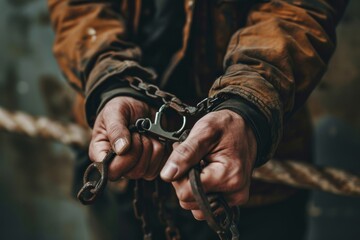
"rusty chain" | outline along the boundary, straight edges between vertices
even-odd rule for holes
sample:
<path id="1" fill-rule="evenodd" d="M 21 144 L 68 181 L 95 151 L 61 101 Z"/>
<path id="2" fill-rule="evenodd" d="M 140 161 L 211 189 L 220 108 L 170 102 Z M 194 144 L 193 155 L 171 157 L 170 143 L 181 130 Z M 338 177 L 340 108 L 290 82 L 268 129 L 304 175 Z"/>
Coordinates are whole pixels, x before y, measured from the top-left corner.
<path id="1" fill-rule="evenodd" d="M 353 196 L 360 196 L 360 177 L 344 171 L 333 168 L 325 167 L 323 168 L 300 162 L 292 161 L 282 161 L 270 160 L 267 164 L 255 170 L 253 174 L 253 178 L 268 182 L 280 183 L 301 188 L 317 189 L 337 194 Z M 10 132 L 20 133 L 32 137 L 39 137 L 56 140 L 68 145 L 76 145 L 80 147 L 87 147 L 90 137 L 90 131 L 75 124 L 64 124 L 42 117 L 34 117 L 21 112 L 12 113 L 4 109 L 0 108 L 0 129 Z M 148 84 L 137 78 L 126 78 L 126 80 L 132 88 L 143 92 L 148 96 L 162 101 L 183 116 L 195 115 L 211 107 L 215 103 L 217 99 L 206 99 L 200 103 L 195 107 L 190 106 L 182 102 L 174 95 L 163 91 L 154 85 Z M 141 184 L 137 184 L 135 188 L 134 208 L 136 216 L 141 220 L 144 233 L 144 240 L 150 240 L 152 236 L 149 226 L 149 222 L 147 214 L 142 203 Z M 164 208 L 164 204 L 159 197 L 158 187 L 155 192 L 154 199 L 158 200 L 158 207 L 166 226 L 167 239 L 175 240 L 180 239 L 177 229 L 170 218 L 168 218 Z"/>
<path id="2" fill-rule="evenodd" d="M 279 183 L 301 188 L 317 189 L 336 194 L 352 196 L 360 196 L 360 177 L 344 171 L 329 167 L 318 167 L 305 163 L 293 161 L 282 161 L 270 160 L 267 164 L 255 170 L 252 178 L 268 182 Z M 16 112 L 12 113 L 0 107 L 0 130 L 4 130 L 8 132 L 18 133 L 32 137 L 40 137 L 59 141 L 67 145 L 75 145 L 81 147 L 87 147 L 90 139 L 90 131 L 75 124 L 65 124 L 48 119 L 44 117 L 34 117 L 21 112 Z M 157 86 L 146 83 L 140 79 L 135 77 L 128 77 L 124 79 L 128 83 L 131 88 L 144 93 L 148 96 L 154 99 L 160 100 L 183 116 L 193 116 L 211 108 L 219 98 L 210 98 L 200 102 L 197 106 L 193 107 L 184 103 L 174 95 L 164 91 L 160 90 Z M 144 240 L 152 240 L 152 234 L 149 225 L 148 214 L 144 207 L 143 188 L 141 181 L 136 181 L 136 185 L 134 189 L 134 199 L 133 204 L 136 218 L 141 219 L 144 236 Z M 180 240 L 179 231 L 173 222 L 165 207 L 164 200 L 161 196 L 158 182 L 156 182 L 153 198 L 154 203 L 157 203 L 159 211 L 159 217 L 166 226 L 165 233 L 168 240 Z"/>
<path id="3" fill-rule="evenodd" d="M 187 104 L 183 102 L 173 94 L 165 91 L 161 90 L 158 86 L 151 84 L 145 82 L 139 78 L 131 76 L 128 76 L 121 79 L 123 81 L 128 83 L 131 88 L 138 91 L 145 93 L 149 97 L 157 100 L 161 100 L 165 104 L 166 104 L 177 112 L 181 115 L 191 116 L 196 115 L 202 112 L 207 109 L 211 108 L 214 103 L 219 99 L 217 98 L 208 98 L 198 103 L 195 107 Z"/>
<path id="4" fill-rule="evenodd" d="M 134 213 L 136 218 L 141 221 L 143 234 L 143 239 L 146 240 L 152 240 L 152 234 L 151 229 L 149 225 L 149 216 L 146 206 L 145 208 L 144 188 L 143 183 L 144 185 L 144 180 L 140 179 L 135 181 L 134 194 L 133 205 Z"/>
<path id="5" fill-rule="evenodd" d="M 267 164 L 255 170 L 253 174 L 253 178 L 268 182 L 280 183 L 300 188 L 317 189 L 337 194 L 352 196 L 360 196 L 360 177 L 344 171 L 328 167 L 323 168 L 300 162 L 292 161 L 284 161 L 270 160 Z M 76 145 L 82 147 L 87 146 L 90 138 L 90 131 L 87 130 L 75 124 L 64 124 L 42 117 L 37 118 L 21 112 L 12 113 L 4 109 L 0 108 L 0 130 L 4 130 L 10 132 L 20 133 L 32 137 L 40 137 L 59 141 L 65 144 Z M 134 208 L 136 215 L 142 222 L 145 240 L 152 240 L 152 235 L 149 226 L 148 214 L 144 211 L 144 207 L 142 204 L 141 189 L 137 186 L 135 190 Z M 159 193 L 157 188 L 154 199 L 158 200 L 159 213 L 166 224 L 165 233 L 168 240 L 176 240 L 180 239 L 177 228 L 169 217 L 164 208 L 164 202 L 157 196 Z M 203 106 L 208 106 L 212 102 L 207 101 Z M 191 113 L 184 110 L 184 114 L 191 114 Z M 181 108 L 186 110 L 186 106 Z"/>
<path id="6" fill-rule="evenodd" d="M 165 235 L 167 240 L 180 240 L 181 238 L 179 229 L 176 226 L 172 217 L 169 213 L 167 208 L 165 204 L 165 200 L 166 200 L 163 194 L 162 193 L 161 188 L 160 179 L 156 179 L 154 183 L 155 185 L 155 190 L 153 193 L 153 200 L 154 204 L 156 204 L 158 208 L 158 215 L 160 222 L 162 222 L 165 226 Z"/>
<path id="7" fill-rule="evenodd" d="M 301 188 L 315 189 L 341 195 L 356 196 L 360 196 L 360 176 L 341 170 L 329 167 L 318 167 L 308 164 L 302 162 L 289 160 L 285 161 L 281 161 L 274 159 L 269 161 L 260 168 L 254 169 L 253 178 L 268 182 L 275 182 Z M 21 134 L 29 137 L 40 138 L 58 141 L 67 145 L 73 145 L 86 148 L 90 140 L 90 131 L 76 124 L 65 124 L 43 117 L 34 117 L 22 112 L 10 112 L 0 107 L 0 130 L 11 133 Z"/>
<path id="8" fill-rule="evenodd" d="M 318 167 L 298 161 L 284 160 L 281 161 L 274 159 L 269 161 L 260 168 L 254 169 L 253 178 L 263 181 L 270 182 L 274 182 L 301 188 L 320 190 L 340 195 L 355 196 L 360 196 L 360 176 L 352 173 L 329 167 Z M 89 129 L 86 129 L 76 124 L 66 124 L 49 119 L 45 117 L 35 117 L 23 112 L 11 112 L 0 107 L 0 130 L 6 132 L 19 134 L 35 138 L 40 138 L 58 141 L 66 145 L 74 145 L 79 147 L 86 148 L 90 140 L 91 133 Z"/>
<path id="9" fill-rule="evenodd" d="M 135 181 L 134 194 L 133 205 L 134 213 L 136 218 L 141 221 L 143 236 L 144 240 L 152 240 L 153 238 L 152 230 L 150 226 L 149 214 L 148 210 L 145 205 L 146 200 L 144 194 L 144 184 L 150 184 L 145 181 L 141 179 Z M 158 216 L 161 223 L 165 225 L 165 235 L 167 240 L 181 240 L 180 233 L 167 209 L 165 205 L 165 200 L 161 191 L 160 186 L 160 180 L 156 179 L 154 182 L 155 190 L 152 195 L 152 201 L 154 205 L 158 207 Z"/>
<path id="10" fill-rule="evenodd" d="M 131 88 L 144 93 L 149 97 L 153 99 L 162 99 L 163 104 L 156 114 L 154 123 L 152 123 L 151 119 L 138 119 L 135 124 L 139 130 L 145 130 L 147 125 L 149 127 L 148 131 L 156 135 L 159 140 L 163 139 L 167 142 L 168 140 L 173 141 L 181 141 L 182 136 L 173 136 L 177 134 L 182 135 L 182 131 L 186 123 L 186 116 L 190 116 L 199 115 L 211 111 L 213 107 L 223 99 L 219 97 L 207 98 L 200 102 L 194 107 L 184 103 L 174 95 L 161 90 L 157 86 L 144 82 L 140 78 L 127 76 L 122 79 L 126 81 Z M 159 182 L 155 181 L 156 190 L 153 194 L 154 202 L 157 202 L 158 206 L 160 220 L 166 225 L 165 233 L 167 240 L 179 240 L 181 239 L 178 228 L 174 224 L 169 214 L 167 213 L 165 204 L 160 192 Z M 179 114 L 183 116 L 183 126 L 176 132 L 172 132 L 164 131 L 161 127 L 161 116 L 165 108 L 171 108 Z M 143 212 L 140 214 L 135 204 L 134 206 L 137 217 L 141 219 L 143 224 L 144 238 L 147 236 L 144 227 L 144 219 L 143 214 L 146 214 L 146 210 L 142 208 Z M 198 204 L 201 205 L 206 204 L 207 201 L 198 200 Z M 139 196 L 138 191 L 135 195 L 134 203 L 140 201 L 135 199 Z M 227 238 L 223 238 L 220 233 L 219 235 L 221 239 L 229 239 Z M 201 185 L 201 182 L 197 182 L 196 185 Z M 211 212 L 211 209 L 205 209 Z M 233 210 L 228 209 L 230 213 Z"/>

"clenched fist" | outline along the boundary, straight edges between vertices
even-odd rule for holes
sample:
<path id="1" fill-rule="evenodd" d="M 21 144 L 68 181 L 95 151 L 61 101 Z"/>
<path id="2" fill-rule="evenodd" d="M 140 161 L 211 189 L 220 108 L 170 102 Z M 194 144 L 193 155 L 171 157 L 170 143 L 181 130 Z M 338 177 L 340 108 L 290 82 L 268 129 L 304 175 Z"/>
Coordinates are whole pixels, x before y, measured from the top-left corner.
<path id="1" fill-rule="evenodd" d="M 139 118 L 148 117 L 153 119 L 156 111 L 145 103 L 130 97 L 121 96 L 114 98 L 107 103 L 98 115 L 95 122 L 92 134 L 92 138 L 89 149 L 89 156 L 92 161 L 102 161 L 108 151 L 112 149 L 118 154 L 109 166 L 109 180 L 115 180 L 123 176 L 132 179 L 136 179 L 143 178 L 147 180 L 151 180 L 157 177 L 166 160 L 165 145 L 157 140 L 153 138 L 137 133 L 130 133 L 129 126 L 134 123 Z"/>
<path id="2" fill-rule="evenodd" d="M 186 140 L 179 144 L 174 144 L 174 148 L 164 167 L 161 172 L 162 179 L 166 181 L 172 182 L 179 200 L 180 204 L 184 209 L 191 210 L 196 219 L 203 219 L 204 217 L 195 200 L 192 192 L 190 182 L 187 176 L 189 169 L 198 164 L 202 159 L 207 163 L 200 175 L 205 192 L 210 193 L 222 193 L 230 206 L 239 205 L 246 203 L 248 199 L 250 182 L 252 171 L 256 156 L 257 148 L 256 139 L 252 130 L 245 122 L 243 118 L 236 113 L 229 110 L 221 110 L 209 113 L 203 117 L 195 124 Z"/>

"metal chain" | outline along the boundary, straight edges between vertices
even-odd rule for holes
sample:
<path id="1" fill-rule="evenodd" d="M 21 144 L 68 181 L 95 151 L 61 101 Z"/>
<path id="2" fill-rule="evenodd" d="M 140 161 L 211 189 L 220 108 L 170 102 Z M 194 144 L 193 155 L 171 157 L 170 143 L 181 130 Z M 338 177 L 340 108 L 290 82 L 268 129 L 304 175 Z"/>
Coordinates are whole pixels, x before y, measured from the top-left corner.
<path id="1" fill-rule="evenodd" d="M 158 216 L 160 221 L 164 224 L 165 224 L 165 235 L 167 240 L 181 240 L 180 232 L 178 228 L 176 226 L 174 222 L 165 205 L 165 201 L 164 197 L 161 192 L 160 183 L 161 185 L 161 181 L 158 177 L 155 181 L 155 190 L 153 193 L 153 200 L 154 204 L 157 204 L 158 208 Z"/>
<path id="2" fill-rule="evenodd" d="M 159 219 L 161 223 L 165 224 L 165 235 L 167 240 L 181 240 L 180 232 L 174 223 L 173 220 L 167 210 L 165 204 L 165 200 L 161 193 L 160 186 L 160 180 L 156 179 L 154 182 L 155 186 L 155 190 L 152 195 L 153 203 L 158 206 L 158 213 Z M 135 181 L 134 195 L 133 206 L 135 217 L 140 220 L 142 224 L 143 238 L 145 240 L 152 240 L 153 238 L 151 229 L 149 223 L 149 217 L 147 209 L 145 205 L 144 192 L 144 180 L 139 180 Z"/>
<path id="3" fill-rule="evenodd" d="M 149 225 L 149 218 L 148 213 L 144 204 L 145 202 L 144 195 L 144 191 L 143 180 L 140 179 L 135 181 L 134 195 L 133 206 L 135 217 L 141 221 L 142 223 L 143 239 L 146 240 L 152 240 L 152 234 L 151 229 Z"/>
<path id="4" fill-rule="evenodd" d="M 192 116 L 204 113 L 211 111 L 214 106 L 221 101 L 225 99 L 225 97 L 206 98 L 198 103 L 195 107 L 188 105 L 184 103 L 178 98 L 174 95 L 170 93 L 161 90 L 155 85 L 150 84 L 145 82 L 137 77 L 133 77 L 129 76 L 122 79 L 128 82 L 129 86 L 137 91 L 143 92 L 144 93 L 151 98 L 156 99 L 161 99 L 165 106 L 169 107 L 176 111 L 179 114 L 183 116 Z M 159 182 L 157 179 L 155 182 L 155 192 L 153 193 L 153 197 L 154 203 L 157 203 L 159 212 L 159 217 L 162 222 L 166 225 L 165 233 L 167 240 L 180 240 L 180 236 L 179 229 L 175 225 L 170 215 L 166 210 L 164 198 L 160 196 L 160 191 Z M 143 223 L 143 230 L 145 235 L 146 230 L 144 227 L 146 226 L 145 222 L 144 213 L 139 212 L 139 208 L 134 212 L 136 212 L 137 217 L 141 219 Z M 136 210 L 136 206 L 135 202 L 140 203 L 135 198 L 134 203 L 134 207 Z M 138 187 L 136 191 L 140 191 Z"/>
<path id="5" fill-rule="evenodd" d="M 205 99 L 198 103 L 195 107 L 187 104 L 183 102 L 173 94 L 162 90 L 158 86 L 148 83 L 144 82 L 143 80 L 137 77 L 127 76 L 121 79 L 127 82 L 131 88 L 144 93 L 151 98 L 158 100 L 162 100 L 163 103 L 168 105 L 168 106 L 176 111 L 181 115 L 186 116 L 192 116 L 208 111 L 220 100 L 224 98 L 224 97 L 205 98 Z"/>

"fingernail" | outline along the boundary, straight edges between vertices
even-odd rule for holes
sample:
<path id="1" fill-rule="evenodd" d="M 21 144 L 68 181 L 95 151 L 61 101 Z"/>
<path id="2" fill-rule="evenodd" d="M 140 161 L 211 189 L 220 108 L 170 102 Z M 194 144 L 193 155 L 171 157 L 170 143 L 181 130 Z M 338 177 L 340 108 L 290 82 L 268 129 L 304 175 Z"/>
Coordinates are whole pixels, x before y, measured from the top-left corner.
<path id="1" fill-rule="evenodd" d="M 170 180 L 168 181 L 172 180 L 177 173 L 178 172 L 178 168 L 175 164 L 171 163 L 169 163 L 165 165 L 161 172 L 161 177 L 165 180 Z"/>
<path id="2" fill-rule="evenodd" d="M 119 138 L 114 144 L 114 149 L 117 154 L 119 154 L 123 153 L 123 152 L 127 146 L 128 142 L 126 138 Z"/>

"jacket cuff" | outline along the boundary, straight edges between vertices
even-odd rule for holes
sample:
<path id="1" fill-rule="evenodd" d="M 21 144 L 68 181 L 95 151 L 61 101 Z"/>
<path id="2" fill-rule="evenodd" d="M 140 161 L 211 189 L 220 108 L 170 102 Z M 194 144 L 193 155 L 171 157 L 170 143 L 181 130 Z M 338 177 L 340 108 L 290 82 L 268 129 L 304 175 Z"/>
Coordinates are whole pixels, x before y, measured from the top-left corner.
<path id="1" fill-rule="evenodd" d="M 95 121 L 97 111 L 102 101 L 102 94 L 109 89 L 121 88 L 125 88 L 129 86 L 127 82 L 122 80 L 127 76 L 131 76 L 138 77 L 147 81 L 152 81 L 156 78 L 156 74 L 150 69 L 144 68 L 137 63 L 133 61 L 120 61 L 113 59 L 105 59 L 98 63 L 89 75 L 85 90 L 85 108 L 86 118 L 89 126 L 92 127 Z"/>
<path id="2" fill-rule="evenodd" d="M 257 156 L 255 162 L 254 167 L 258 167 L 262 165 L 267 162 L 268 158 L 267 157 L 269 153 L 271 146 L 271 132 L 270 127 L 266 118 L 254 105 L 244 99 L 237 97 L 232 97 L 217 105 L 213 110 L 216 111 L 227 109 L 239 114 L 252 129 L 254 133 L 257 143 Z"/>

